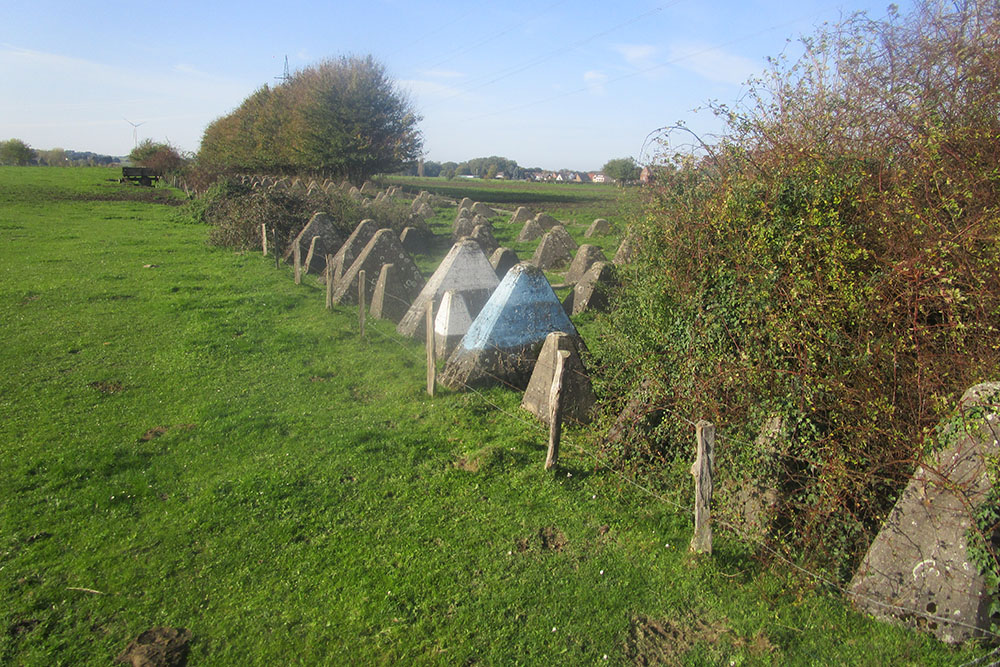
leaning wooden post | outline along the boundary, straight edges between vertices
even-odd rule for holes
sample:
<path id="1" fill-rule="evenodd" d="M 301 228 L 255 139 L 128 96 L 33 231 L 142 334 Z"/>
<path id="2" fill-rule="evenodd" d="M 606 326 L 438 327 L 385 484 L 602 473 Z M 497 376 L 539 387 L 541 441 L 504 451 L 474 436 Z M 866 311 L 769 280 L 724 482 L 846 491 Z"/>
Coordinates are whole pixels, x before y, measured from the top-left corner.
<path id="1" fill-rule="evenodd" d="M 434 327 L 433 299 L 429 299 L 426 306 L 425 327 L 425 331 L 427 367 L 427 393 L 433 398 L 436 382 L 436 359 Z"/>
<path id="2" fill-rule="evenodd" d="M 293 248 L 294 268 L 294 280 L 295 284 L 301 284 L 301 247 L 299 241 L 295 239 Z"/>
<path id="3" fill-rule="evenodd" d="M 359 323 L 360 335 L 362 339 L 365 337 L 365 290 L 366 270 L 360 270 L 358 275 L 359 277 L 359 295 L 358 299 L 359 303 Z"/>
<path id="4" fill-rule="evenodd" d="M 276 269 L 280 268 L 280 255 L 278 243 L 277 238 L 277 226 L 272 228 L 272 243 L 274 251 Z"/>
<path id="5" fill-rule="evenodd" d="M 326 258 L 325 278 L 326 282 L 326 309 L 332 309 L 333 303 L 333 256 L 327 253 Z"/>
<path id="6" fill-rule="evenodd" d="M 710 509 L 713 490 L 715 428 L 713 424 L 703 420 L 697 423 L 697 454 L 696 459 L 691 468 L 691 472 L 695 479 L 695 526 L 690 548 L 691 552 L 712 554 L 712 533 L 710 519 Z"/>
<path id="7" fill-rule="evenodd" d="M 547 470 L 554 466 L 558 461 L 561 432 L 562 408 L 561 399 L 565 359 L 569 356 L 569 352 L 556 350 L 556 360 L 554 373 L 549 396 L 549 439 L 547 455 L 544 468 Z"/>
<path id="8" fill-rule="evenodd" d="M 267 257 L 268 251 L 267 234 L 267 230 L 266 223 L 261 223 L 262 243 L 262 255 Z"/>

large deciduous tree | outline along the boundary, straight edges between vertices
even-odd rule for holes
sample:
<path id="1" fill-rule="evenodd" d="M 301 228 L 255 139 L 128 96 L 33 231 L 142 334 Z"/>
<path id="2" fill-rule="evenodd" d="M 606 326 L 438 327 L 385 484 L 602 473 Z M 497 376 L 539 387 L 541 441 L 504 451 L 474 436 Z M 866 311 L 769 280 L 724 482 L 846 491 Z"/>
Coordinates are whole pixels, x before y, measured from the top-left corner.
<path id="1" fill-rule="evenodd" d="M 23 166 L 31 163 L 36 158 L 36 152 L 28 144 L 21 140 L 17 139 L 11 139 L 4 141 L 0 141 L 0 164 Z"/>
<path id="2" fill-rule="evenodd" d="M 604 166 L 602 170 L 606 177 L 611 178 L 620 183 L 626 183 L 634 181 L 638 179 L 641 171 L 638 165 L 634 159 L 630 157 L 609 160 Z"/>
<path id="3" fill-rule="evenodd" d="M 265 85 L 250 96 L 234 111 L 209 125 L 203 137 L 199 157 L 204 163 L 216 166 L 290 170 L 319 169 L 345 176 L 357 184 L 374 174 L 396 171 L 405 163 L 421 156 L 422 140 L 417 125 L 420 119 L 409 100 L 388 75 L 384 66 L 369 56 L 331 59 L 297 72 L 290 80 L 274 88 Z"/>

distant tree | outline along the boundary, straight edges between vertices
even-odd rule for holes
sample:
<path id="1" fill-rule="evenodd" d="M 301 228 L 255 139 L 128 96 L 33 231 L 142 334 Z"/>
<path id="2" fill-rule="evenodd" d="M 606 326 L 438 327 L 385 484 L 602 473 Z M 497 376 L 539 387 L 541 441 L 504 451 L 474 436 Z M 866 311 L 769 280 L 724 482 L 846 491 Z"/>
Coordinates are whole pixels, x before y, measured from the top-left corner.
<path id="1" fill-rule="evenodd" d="M 67 166 L 69 162 L 66 151 L 61 148 L 52 148 L 54 149 L 36 151 L 39 162 L 47 166 Z"/>
<path id="2" fill-rule="evenodd" d="M 357 185 L 377 173 L 392 173 L 402 170 L 405 164 L 418 158 L 422 148 L 422 140 L 417 124 L 420 119 L 409 100 L 388 75 L 384 66 L 369 57 L 346 57 L 325 61 L 295 73 L 289 81 L 272 89 L 265 85 L 253 93 L 234 112 L 211 123 L 204 133 L 198 159 L 211 166 L 288 170 L 323 170 L 345 176 Z"/>
<path id="3" fill-rule="evenodd" d="M 0 164 L 22 166 L 27 165 L 33 162 L 36 156 L 36 151 L 23 141 L 18 139 L 10 139 L 0 143 Z"/>
<path id="4" fill-rule="evenodd" d="M 625 158 L 611 159 L 603 166 L 602 170 L 605 176 L 613 179 L 621 184 L 637 181 L 642 171 L 634 159 L 630 157 Z"/>
<path id="5" fill-rule="evenodd" d="M 154 168 L 162 172 L 178 169 L 183 164 L 184 159 L 174 147 L 168 143 L 155 142 L 150 139 L 145 139 L 134 148 L 129 157 L 134 164 Z"/>
<path id="6" fill-rule="evenodd" d="M 442 165 L 440 163 L 433 161 L 426 161 L 423 166 L 424 176 L 427 177 L 438 177 L 441 173 L 442 169 Z"/>

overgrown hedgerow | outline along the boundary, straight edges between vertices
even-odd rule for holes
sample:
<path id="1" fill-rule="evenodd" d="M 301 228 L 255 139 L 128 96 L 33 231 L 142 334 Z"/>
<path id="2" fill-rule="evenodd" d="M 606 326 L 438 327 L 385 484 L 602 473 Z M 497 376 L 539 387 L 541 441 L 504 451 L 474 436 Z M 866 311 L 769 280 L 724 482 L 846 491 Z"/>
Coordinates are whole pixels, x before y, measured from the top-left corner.
<path id="1" fill-rule="evenodd" d="M 632 416 L 662 412 L 663 419 L 611 445 L 622 464 L 646 465 L 690 455 L 692 438 L 687 420 L 713 420 L 725 436 L 718 446 L 719 474 L 733 483 L 774 471 L 781 499 L 775 536 L 846 575 L 904 485 L 931 429 L 969 385 L 996 377 L 1000 362 L 1000 10 L 995 2 L 973 1 L 945 6 L 921 1 L 912 16 L 873 21 L 862 14 L 804 41 L 806 54 L 792 65 L 776 60 L 768 76 L 754 83 L 747 109 L 716 108 L 729 121 L 730 135 L 698 157 L 668 157 L 632 230 L 640 245 L 639 257 L 625 276 L 621 304 L 605 322 L 605 333 L 591 346 L 601 370 L 608 420 L 632 403 Z M 758 430 L 772 414 L 782 416 L 785 432 L 777 451 L 754 444 Z"/>
<path id="2" fill-rule="evenodd" d="M 317 188 L 309 194 L 302 188 L 278 190 L 251 187 L 234 178 L 222 176 L 189 204 L 189 211 L 194 219 L 213 225 L 208 238 L 215 245 L 244 249 L 259 248 L 261 224 L 266 224 L 269 230 L 276 229 L 279 248 L 285 248 L 299 233 L 315 212 L 325 212 L 335 220 L 344 240 L 363 218 L 374 219 L 380 227 L 391 228 L 399 234 L 407 224 L 413 224 L 408 206 L 398 202 L 370 202 L 367 207 L 336 189 L 329 193 Z"/>

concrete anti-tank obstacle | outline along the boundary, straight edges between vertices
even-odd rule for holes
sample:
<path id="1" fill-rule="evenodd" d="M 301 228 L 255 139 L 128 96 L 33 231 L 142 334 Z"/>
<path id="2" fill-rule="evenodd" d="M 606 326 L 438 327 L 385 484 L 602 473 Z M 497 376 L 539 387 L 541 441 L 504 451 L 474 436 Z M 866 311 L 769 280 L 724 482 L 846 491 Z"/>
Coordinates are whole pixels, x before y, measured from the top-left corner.
<path id="1" fill-rule="evenodd" d="M 633 237 L 628 233 L 621 243 L 612 261 L 614 264 L 619 266 L 627 264 L 632 261 L 635 255 L 635 242 Z"/>
<path id="2" fill-rule="evenodd" d="M 464 197 L 460 202 L 458 206 L 459 209 L 471 209 L 475 203 L 468 197 Z"/>
<path id="3" fill-rule="evenodd" d="M 370 219 L 363 219 L 348 238 L 335 253 L 333 259 L 333 276 L 334 284 L 338 283 L 346 269 L 350 267 L 379 229 L 377 223 Z"/>
<path id="4" fill-rule="evenodd" d="M 561 224 L 557 219 L 550 215 L 544 213 L 540 213 L 535 216 L 535 221 L 542 229 L 546 231 L 550 230 L 556 226 Z"/>
<path id="5" fill-rule="evenodd" d="M 378 319 L 386 319 L 398 323 L 406 312 L 410 304 L 410 299 L 393 263 L 385 263 L 381 268 L 371 301 L 370 312 L 371 316 Z"/>
<path id="6" fill-rule="evenodd" d="M 520 263 L 520 259 L 512 249 L 504 247 L 498 247 L 490 257 L 490 263 L 493 267 L 499 279 L 502 280 L 510 268 Z"/>
<path id="7" fill-rule="evenodd" d="M 375 276 L 379 275 L 384 264 L 390 263 L 394 265 L 402 291 L 410 302 L 419 292 L 424 283 L 418 269 L 412 259 L 403 249 L 392 230 L 383 228 L 375 234 L 351 266 L 334 285 L 332 297 L 333 303 L 339 305 L 355 304 L 358 294 L 359 272 L 364 270 L 369 279 L 364 286 L 366 302 L 370 302 L 376 283 Z"/>
<path id="8" fill-rule="evenodd" d="M 565 265 L 571 261 L 573 252 L 576 248 L 576 244 L 563 227 L 560 225 L 547 232 L 537 247 L 531 261 L 536 266 L 544 270 L 556 269 Z"/>
<path id="9" fill-rule="evenodd" d="M 545 230 L 533 219 L 532 219 L 525 222 L 517 238 L 518 242 L 529 242 L 542 237 L 545 233 Z"/>
<path id="10" fill-rule="evenodd" d="M 510 219 L 509 224 L 521 224 L 533 218 L 533 216 L 529 209 L 520 205 Z"/>
<path id="11" fill-rule="evenodd" d="M 411 254 L 426 254 L 429 249 L 429 240 L 428 235 L 425 231 L 413 226 L 408 226 L 401 231 L 400 242 L 404 249 Z"/>
<path id="12" fill-rule="evenodd" d="M 939 437 L 948 446 L 929 455 L 917 469 L 866 554 L 849 587 L 855 606 L 885 620 L 893 620 L 929 632 L 946 643 L 961 643 L 991 628 L 990 605 L 992 591 L 970 557 L 967 546 L 976 511 L 988 501 L 992 486 L 989 467 L 1000 453 L 996 438 L 1000 423 L 996 402 L 1000 396 L 1000 383 L 992 382 L 971 387 L 962 397 L 957 415 Z"/>
<path id="13" fill-rule="evenodd" d="M 476 225 L 468 238 L 478 243 L 486 255 L 491 255 L 499 246 L 492 232 L 492 227 L 488 225 Z"/>
<path id="14" fill-rule="evenodd" d="M 412 337 L 425 335 L 424 324 L 426 305 L 428 301 L 439 304 L 445 291 L 452 289 L 462 292 L 470 313 L 473 317 L 478 313 L 500 281 L 477 242 L 466 239 L 455 244 L 427 282 L 397 327 L 397 331 L 400 335 Z"/>
<path id="15" fill-rule="evenodd" d="M 547 335 L 555 331 L 563 331 L 575 336 L 577 333 L 541 270 L 529 263 L 521 263 L 511 269 L 478 314 L 461 342 L 449 358 L 440 379 L 441 384 L 453 389 L 501 384 L 522 389 L 527 385 L 539 351 Z"/>
<path id="16" fill-rule="evenodd" d="M 573 288 L 566 297 L 563 303 L 564 310 L 570 315 L 576 315 L 589 311 L 606 312 L 610 306 L 610 293 L 617 285 L 617 280 L 614 274 L 614 267 L 608 262 L 596 262 Z"/>
<path id="17" fill-rule="evenodd" d="M 291 261 L 296 244 L 300 248 L 300 252 L 305 252 L 311 248 L 312 252 L 303 268 L 306 273 L 322 274 L 325 268 L 324 255 L 334 252 L 344 235 L 338 230 L 332 217 L 324 212 L 316 212 L 282 255 L 285 261 Z M 313 243 L 314 237 L 320 237 Z"/>
<path id="18" fill-rule="evenodd" d="M 590 379 L 580 355 L 581 340 L 577 337 L 561 332 L 553 332 L 547 336 L 540 352 L 520 406 L 536 416 L 544 423 L 548 424 L 550 416 L 549 396 L 557 361 L 557 355 L 560 351 L 569 353 L 564 358 L 564 373 L 562 391 L 562 417 L 582 424 L 590 422 L 592 409 L 596 402 Z"/>
<path id="19" fill-rule="evenodd" d="M 585 233 L 585 238 L 590 238 L 594 236 L 603 236 L 611 233 L 614 230 L 608 220 L 601 218 L 596 218 L 588 228 Z"/>
<path id="20" fill-rule="evenodd" d="M 471 213 L 481 215 L 488 220 L 498 215 L 496 211 L 485 204 L 481 202 L 476 202 L 471 208 Z"/>
<path id="21" fill-rule="evenodd" d="M 455 290 L 447 290 L 443 295 L 434 320 L 434 335 L 437 358 L 447 358 L 459 343 L 471 325 L 472 319 L 462 293 Z"/>
<path id="22" fill-rule="evenodd" d="M 458 218 L 454 224 L 452 230 L 452 241 L 456 242 L 471 235 L 475 228 L 473 221 L 469 218 Z"/>
<path id="23" fill-rule="evenodd" d="M 580 246 L 565 276 L 566 283 L 575 283 L 580 281 L 593 264 L 597 262 L 607 262 L 607 258 L 599 247 L 589 244 L 585 244 Z"/>

